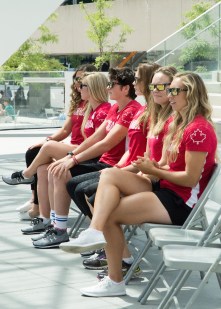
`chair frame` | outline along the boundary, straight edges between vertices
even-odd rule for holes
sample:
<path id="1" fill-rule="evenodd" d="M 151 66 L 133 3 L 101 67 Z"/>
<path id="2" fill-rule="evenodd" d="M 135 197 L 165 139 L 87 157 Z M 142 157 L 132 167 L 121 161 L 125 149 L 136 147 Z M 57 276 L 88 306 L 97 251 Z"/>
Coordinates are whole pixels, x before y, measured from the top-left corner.
<path id="1" fill-rule="evenodd" d="M 210 179 L 205 189 L 194 208 L 183 225 L 184 226 L 167 225 L 162 224 L 146 223 L 139 225 L 139 229 L 140 228 L 145 231 L 146 237 L 147 237 L 147 241 L 143 248 L 141 249 L 130 268 L 125 277 L 125 284 L 128 284 L 132 276 L 134 271 L 137 267 L 142 259 L 153 244 L 152 240 L 149 237 L 149 232 L 151 228 L 160 228 L 158 227 L 167 228 L 174 228 L 187 229 L 191 229 L 197 226 L 201 226 L 203 230 L 208 226 L 208 222 L 205 211 L 204 207 L 208 199 L 208 197 L 215 183 L 215 181 L 219 174 L 221 168 L 221 164 L 216 164 Z"/>

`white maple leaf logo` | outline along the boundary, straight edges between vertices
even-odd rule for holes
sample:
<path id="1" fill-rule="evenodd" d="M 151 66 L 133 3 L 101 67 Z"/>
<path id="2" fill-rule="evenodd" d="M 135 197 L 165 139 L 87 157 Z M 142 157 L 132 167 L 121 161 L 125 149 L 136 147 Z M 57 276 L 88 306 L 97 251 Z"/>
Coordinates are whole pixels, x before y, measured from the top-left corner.
<path id="1" fill-rule="evenodd" d="M 198 145 L 200 144 L 198 143 L 203 143 L 206 138 L 206 134 L 201 131 L 200 129 L 196 129 L 190 136 L 193 142 L 197 144 Z"/>

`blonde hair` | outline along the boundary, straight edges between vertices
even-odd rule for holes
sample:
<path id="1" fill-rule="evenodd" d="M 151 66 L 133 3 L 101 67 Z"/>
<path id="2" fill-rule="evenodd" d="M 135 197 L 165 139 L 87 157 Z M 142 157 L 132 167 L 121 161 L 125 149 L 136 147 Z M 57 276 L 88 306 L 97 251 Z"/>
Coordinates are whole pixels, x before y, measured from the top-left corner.
<path id="1" fill-rule="evenodd" d="M 182 109 L 182 115 L 178 112 L 174 112 L 174 116 L 173 121 L 170 125 L 169 131 L 167 136 L 165 140 L 165 150 L 173 143 L 173 147 L 170 147 L 171 149 L 169 156 L 169 162 L 172 162 L 176 160 L 178 148 L 180 144 L 184 131 L 187 125 L 192 122 L 197 115 L 202 115 L 214 127 L 213 123 L 211 118 L 212 110 L 208 97 L 207 91 L 204 83 L 200 76 L 195 73 L 191 72 L 187 72 L 183 73 L 179 73 L 174 76 L 174 78 L 180 78 L 184 86 L 183 87 L 187 89 L 186 96 L 187 105 Z"/>
<path id="2" fill-rule="evenodd" d="M 157 136 L 162 131 L 165 124 L 165 123 L 171 114 L 172 113 L 172 109 L 170 105 L 168 99 L 168 104 L 162 106 L 153 102 L 153 99 L 150 103 L 150 125 L 149 129 L 148 136 Z M 176 68 L 175 68 L 171 66 L 164 66 L 155 71 L 155 74 L 159 73 L 163 74 L 169 78 L 169 82 L 172 82 L 173 78 L 173 77 L 177 72 Z"/>
<path id="3" fill-rule="evenodd" d="M 108 100 L 108 93 L 107 89 L 108 83 L 108 79 L 105 75 L 104 73 L 98 72 L 95 72 L 91 73 L 85 73 L 83 77 L 82 82 L 87 84 L 89 93 L 93 98 L 93 99 L 99 103 L 107 102 Z M 83 121 L 81 127 L 81 132 L 84 138 L 86 138 L 84 131 L 84 129 L 90 114 L 92 110 L 92 106 L 91 106 L 90 102 L 88 102 L 85 113 Z"/>
<path id="4" fill-rule="evenodd" d="M 144 123 L 143 124 L 143 129 L 145 130 L 149 117 L 149 107 L 148 105 L 152 99 L 151 92 L 149 89 L 148 85 L 151 83 L 155 71 L 161 66 L 155 63 L 151 63 L 153 64 L 141 64 L 139 65 L 137 70 L 139 77 L 140 89 L 145 98 L 145 100 L 147 104 L 143 113 L 139 116 L 138 120 L 138 124 Z"/>

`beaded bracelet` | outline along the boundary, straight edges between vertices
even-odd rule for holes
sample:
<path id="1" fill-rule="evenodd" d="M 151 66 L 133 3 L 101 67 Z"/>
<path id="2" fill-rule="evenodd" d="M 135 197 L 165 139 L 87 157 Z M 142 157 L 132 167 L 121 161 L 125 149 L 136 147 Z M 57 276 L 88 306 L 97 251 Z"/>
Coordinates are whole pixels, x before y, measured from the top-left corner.
<path id="1" fill-rule="evenodd" d="M 75 165 L 78 165 L 79 163 L 75 156 L 73 154 L 72 158 L 73 160 Z"/>

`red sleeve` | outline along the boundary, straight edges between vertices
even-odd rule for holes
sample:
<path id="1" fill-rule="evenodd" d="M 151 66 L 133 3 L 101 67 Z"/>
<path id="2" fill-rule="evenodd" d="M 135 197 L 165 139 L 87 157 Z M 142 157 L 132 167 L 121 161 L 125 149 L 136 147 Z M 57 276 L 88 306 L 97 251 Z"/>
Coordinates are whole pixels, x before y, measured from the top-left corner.
<path id="1" fill-rule="evenodd" d="M 186 144 L 186 150 L 190 151 L 194 151 L 209 152 L 211 147 L 211 132 L 211 127 L 207 126 L 197 125 L 190 128 L 192 129 L 187 130 L 185 134 Z"/>
<path id="2" fill-rule="evenodd" d="M 127 109 L 123 110 L 118 119 L 116 123 L 121 125 L 127 128 L 128 128 L 133 118 L 137 112 L 139 108 L 138 107 L 134 108 L 136 107 L 128 107 Z"/>

